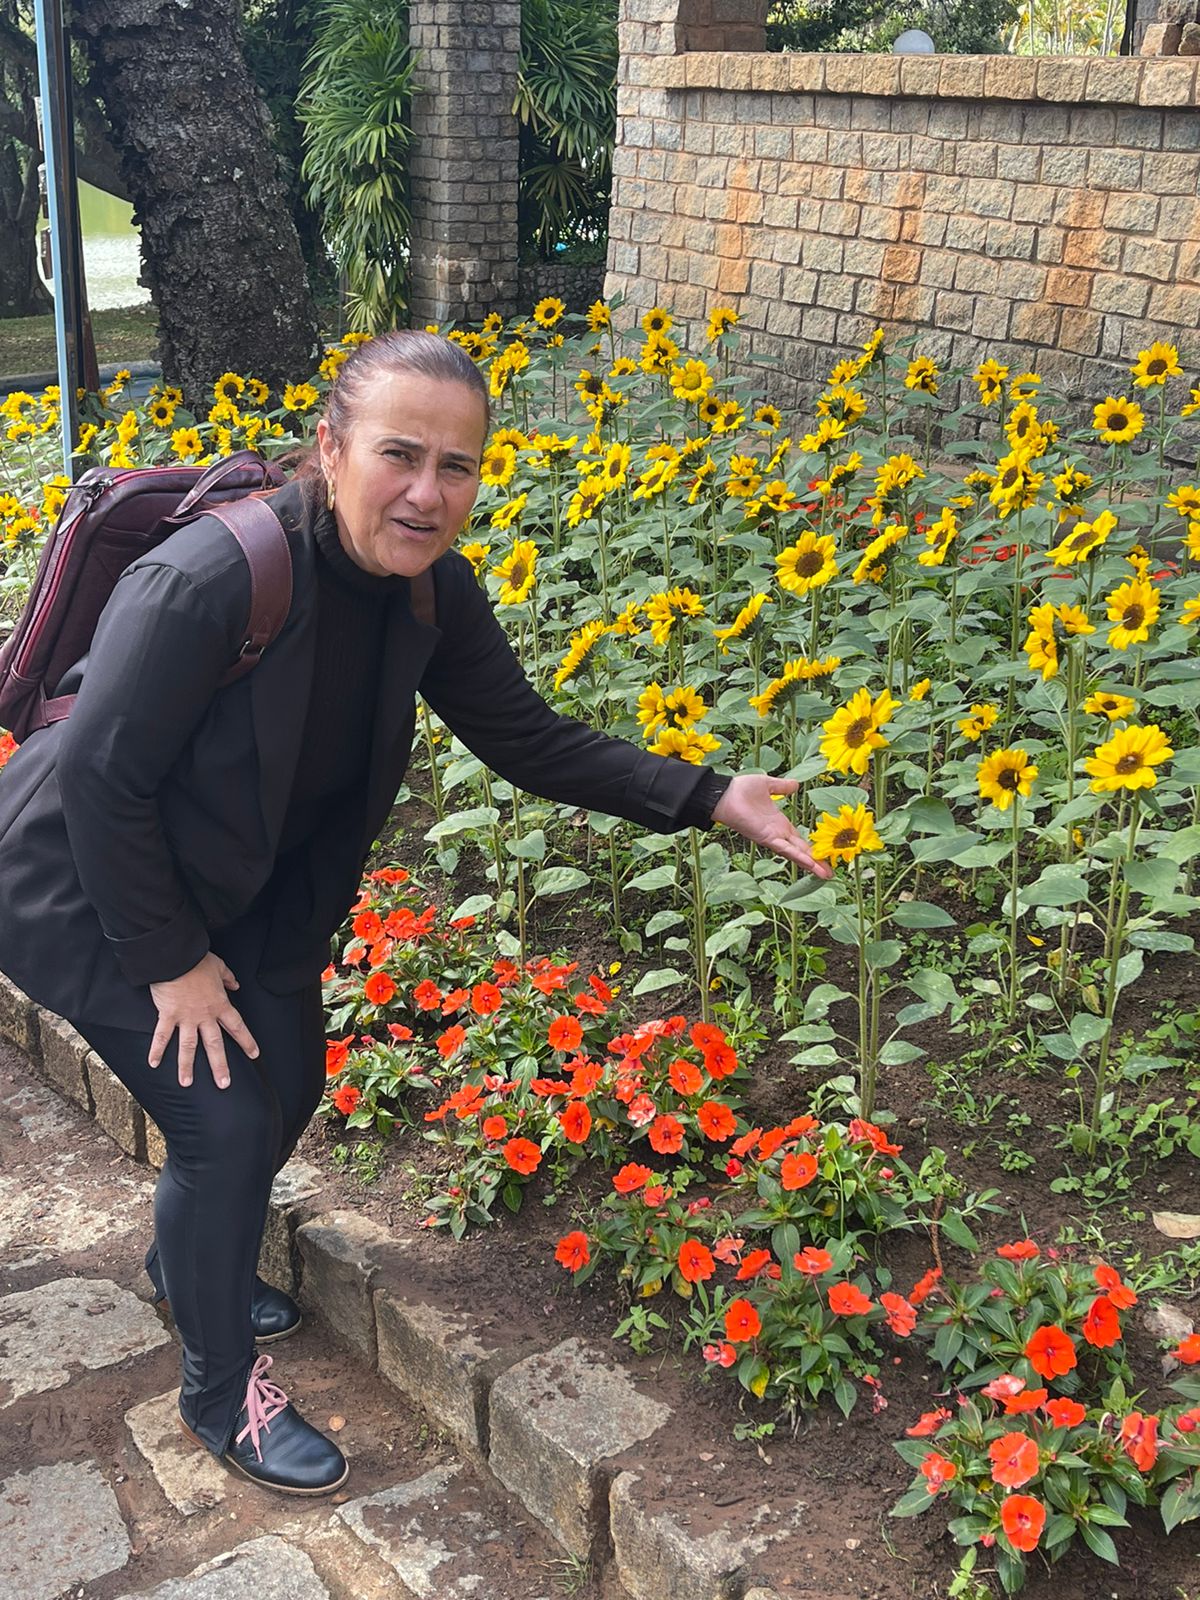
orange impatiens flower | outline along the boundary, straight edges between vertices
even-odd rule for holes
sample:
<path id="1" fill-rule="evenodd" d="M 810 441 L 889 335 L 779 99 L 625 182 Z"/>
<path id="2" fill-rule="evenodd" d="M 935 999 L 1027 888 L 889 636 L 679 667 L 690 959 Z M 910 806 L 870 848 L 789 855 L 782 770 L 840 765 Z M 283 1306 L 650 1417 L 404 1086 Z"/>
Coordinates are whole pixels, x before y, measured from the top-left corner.
<path id="1" fill-rule="evenodd" d="M 541 1163 L 542 1153 L 538 1145 L 526 1138 L 518 1137 L 509 1140 L 504 1148 L 504 1159 L 513 1170 L 524 1175 L 532 1174 Z"/>
<path id="2" fill-rule="evenodd" d="M 627 1163 L 615 1174 L 612 1180 L 613 1186 L 617 1193 L 627 1195 L 643 1188 L 648 1184 L 653 1176 L 651 1169 L 639 1163 Z"/>
<path id="3" fill-rule="evenodd" d="M 326 1047 L 325 1068 L 327 1077 L 333 1077 L 341 1072 L 346 1063 L 354 1036 L 352 1034 L 340 1040 L 327 1040 Z"/>
<path id="4" fill-rule="evenodd" d="M 567 1234 L 559 1241 L 555 1251 L 555 1260 L 567 1270 L 577 1272 L 590 1262 L 589 1242 L 586 1234 L 577 1230 Z"/>
<path id="5" fill-rule="evenodd" d="M 950 1410 L 944 1407 L 938 1407 L 933 1410 L 923 1413 L 916 1423 L 905 1430 L 906 1436 L 915 1438 L 928 1437 L 938 1432 L 944 1422 L 950 1420 L 953 1414 Z"/>
<path id="6" fill-rule="evenodd" d="M 830 1310 L 837 1315 L 849 1316 L 864 1315 L 872 1310 L 872 1301 L 854 1285 L 848 1282 L 839 1282 L 830 1286 L 828 1295 Z"/>
<path id="7" fill-rule="evenodd" d="M 926 1300 L 936 1287 L 942 1275 L 941 1269 L 935 1266 L 927 1270 L 909 1293 L 908 1298 L 912 1306 L 919 1307 Z"/>
<path id="8" fill-rule="evenodd" d="M 361 1090 L 356 1086 L 347 1084 L 340 1087 L 331 1096 L 332 1102 L 337 1110 L 346 1117 L 350 1116 L 357 1108 L 361 1099 Z"/>
<path id="9" fill-rule="evenodd" d="M 917 1318 L 917 1309 L 901 1295 L 889 1291 L 881 1294 L 880 1302 L 885 1312 L 888 1325 L 898 1337 L 909 1337 L 915 1329 Z"/>
<path id="10" fill-rule="evenodd" d="M 684 1241 L 679 1251 L 677 1263 L 680 1276 L 688 1283 L 703 1282 L 715 1274 L 715 1262 L 711 1251 L 700 1241 L 690 1239 Z"/>
<path id="11" fill-rule="evenodd" d="M 466 1038 L 466 1029 L 460 1024 L 455 1024 L 438 1036 L 436 1043 L 439 1054 L 445 1059 L 449 1059 L 460 1049 Z"/>
<path id="12" fill-rule="evenodd" d="M 592 1124 L 592 1115 L 588 1106 L 581 1101 L 575 1100 L 560 1112 L 558 1120 L 565 1136 L 570 1143 L 578 1145 L 583 1144 L 588 1137 Z"/>
<path id="13" fill-rule="evenodd" d="M 669 1081 L 678 1094 L 686 1098 L 698 1094 L 703 1086 L 703 1076 L 698 1068 L 680 1057 L 672 1062 L 669 1069 Z"/>
<path id="14" fill-rule="evenodd" d="M 989 1450 L 992 1476 L 995 1482 L 1007 1488 L 1021 1487 L 1035 1477 L 1039 1469 L 1039 1452 L 1036 1442 L 1026 1434 L 1014 1431 L 1004 1435 L 991 1443 Z"/>
<path id="15" fill-rule="evenodd" d="M 656 1117 L 649 1128 L 648 1139 L 652 1149 L 659 1154 L 675 1154 L 682 1148 L 684 1137 L 683 1125 L 673 1115 L 665 1113 Z"/>
<path id="16" fill-rule="evenodd" d="M 576 1049 L 582 1041 L 582 1026 L 577 1017 L 569 1016 L 558 1016 L 551 1022 L 548 1032 L 548 1039 L 552 1048 L 558 1051 L 568 1051 Z"/>
<path id="17" fill-rule="evenodd" d="M 1075 1346 L 1064 1330 L 1055 1325 L 1044 1325 L 1035 1331 L 1026 1344 L 1024 1353 L 1039 1376 L 1045 1379 L 1061 1376 L 1075 1368 L 1077 1361 Z"/>
<path id="18" fill-rule="evenodd" d="M 1085 1406 L 1074 1400 L 1067 1398 L 1056 1398 L 1045 1402 L 1045 1410 L 1051 1421 L 1057 1427 L 1072 1427 L 1081 1424 L 1086 1418 L 1087 1412 Z"/>
<path id="19" fill-rule="evenodd" d="M 806 1246 L 793 1257 L 793 1264 L 796 1269 L 808 1276 L 813 1277 L 819 1276 L 831 1270 L 833 1265 L 832 1257 L 828 1251 L 814 1246 Z"/>
<path id="20" fill-rule="evenodd" d="M 737 1071 L 739 1065 L 737 1055 L 731 1046 L 723 1040 L 708 1047 L 703 1051 L 705 1068 L 712 1080 L 720 1080 L 730 1076 Z"/>
<path id="21" fill-rule="evenodd" d="M 501 1115 L 493 1115 L 484 1119 L 481 1125 L 482 1133 L 486 1139 L 494 1141 L 505 1137 L 508 1131 L 508 1124 L 506 1118 Z"/>
<path id="22" fill-rule="evenodd" d="M 1031 1412 L 1039 1408 L 1047 1400 L 1048 1390 L 1043 1387 L 1033 1389 L 1024 1389 L 1019 1393 L 1003 1397 L 1004 1415 L 1017 1415 Z"/>
<path id="23" fill-rule="evenodd" d="M 1121 1327 L 1117 1310 L 1111 1298 L 1101 1295 L 1092 1300 L 1081 1329 L 1084 1339 L 1091 1345 L 1098 1348 L 1106 1348 L 1117 1344 L 1121 1338 Z"/>
<path id="24" fill-rule="evenodd" d="M 774 1261 L 770 1251 L 766 1249 L 757 1249 L 746 1254 L 735 1276 L 738 1281 L 746 1281 L 754 1279 L 765 1271 L 769 1278 L 776 1279 L 781 1278 L 781 1268 Z"/>
<path id="25" fill-rule="evenodd" d="M 503 995 L 501 989 L 493 983 L 484 982 L 474 986 L 471 993 L 471 1001 L 472 1009 L 477 1015 L 484 1016 L 492 1014 L 500 1008 L 503 1003 Z"/>
<path id="26" fill-rule="evenodd" d="M 396 991 L 396 985 L 390 976 L 381 972 L 374 972 L 366 981 L 364 988 L 364 996 L 372 1005 L 379 1006 L 386 1005 L 393 997 Z"/>
<path id="27" fill-rule="evenodd" d="M 761 1330 L 761 1320 L 755 1307 L 749 1300 L 738 1298 L 731 1301 L 726 1309 L 724 1318 L 726 1338 L 732 1344 L 749 1341 L 757 1337 Z"/>
<path id="28" fill-rule="evenodd" d="M 1014 1494 L 1006 1497 L 1001 1507 L 1001 1521 L 1004 1533 L 1013 1548 L 1024 1553 L 1032 1552 L 1036 1548 L 1046 1521 L 1046 1509 L 1043 1503 L 1029 1495 Z"/>
<path id="29" fill-rule="evenodd" d="M 783 1190 L 795 1191 L 806 1187 L 817 1176 L 818 1166 L 816 1157 L 808 1152 L 795 1152 L 784 1157 L 780 1169 L 780 1180 Z"/>
<path id="30" fill-rule="evenodd" d="M 1128 1309 L 1137 1304 L 1138 1298 L 1137 1294 L 1123 1282 L 1120 1276 L 1112 1267 L 1102 1261 L 1097 1263 L 1094 1272 L 1096 1284 L 1108 1297 L 1112 1304 L 1119 1310 Z"/>
<path id="31" fill-rule="evenodd" d="M 942 1487 L 957 1475 L 957 1468 L 954 1462 L 937 1452 L 931 1452 L 920 1464 L 920 1472 L 926 1479 L 928 1493 L 932 1496 L 937 1494 Z"/>
<path id="32" fill-rule="evenodd" d="M 1141 1472 L 1151 1472 L 1157 1460 L 1158 1450 L 1157 1428 L 1159 1420 L 1158 1415 L 1144 1415 L 1133 1411 L 1122 1422 L 1120 1437 L 1123 1449 Z"/>
<path id="33" fill-rule="evenodd" d="M 996 1254 L 1001 1258 L 1014 1261 L 1024 1261 L 1034 1259 L 1040 1254 L 1040 1250 L 1036 1243 L 1030 1239 L 1024 1239 L 997 1247 Z"/>
<path id="34" fill-rule="evenodd" d="M 430 980 L 425 978 L 413 991 L 412 998 L 418 1008 L 426 1011 L 436 1009 L 441 1005 L 443 998 L 443 992 Z"/>
<path id="35" fill-rule="evenodd" d="M 1200 1333 L 1193 1333 L 1186 1336 L 1171 1353 L 1176 1360 L 1184 1364 L 1192 1365 L 1200 1363 Z"/>
<path id="36" fill-rule="evenodd" d="M 718 1101 L 705 1101 L 696 1112 L 698 1126 L 706 1138 L 715 1142 L 721 1142 L 732 1137 L 736 1130 L 736 1120 L 733 1113 L 727 1105 Z"/>

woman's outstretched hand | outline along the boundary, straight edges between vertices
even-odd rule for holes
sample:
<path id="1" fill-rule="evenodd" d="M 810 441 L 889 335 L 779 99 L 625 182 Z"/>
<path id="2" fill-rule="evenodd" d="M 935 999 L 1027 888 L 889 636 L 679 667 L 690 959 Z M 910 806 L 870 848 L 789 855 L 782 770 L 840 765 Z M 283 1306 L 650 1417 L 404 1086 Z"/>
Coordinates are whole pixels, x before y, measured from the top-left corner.
<path id="1" fill-rule="evenodd" d="M 809 839 L 795 828 L 772 798 L 790 796 L 799 789 L 798 780 L 757 774 L 743 774 L 734 776 L 713 813 L 713 820 L 734 829 L 745 838 L 800 866 L 806 871 L 820 878 L 830 878 L 832 870 L 828 863 L 815 861 Z"/>
<path id="2" fill-rule="evenodd" d="M 235 976 L 222 959 L 210 950 L 197 965 L 177 979 L 149 985 L 159 1014 L 147 1061 L 151 1068 L 158 1067 L 174 1034 L 178 1031 L 178 1081 L 184 1088 L 192 1084 L 197 1046 L 201 1045 L 218 1088 L 227 1088 L 231 1082 L 222 1033 L 226 1033 L 253 1059 L 260 1051 L 244 1021 L 226 994 L 240 987 Z"/>

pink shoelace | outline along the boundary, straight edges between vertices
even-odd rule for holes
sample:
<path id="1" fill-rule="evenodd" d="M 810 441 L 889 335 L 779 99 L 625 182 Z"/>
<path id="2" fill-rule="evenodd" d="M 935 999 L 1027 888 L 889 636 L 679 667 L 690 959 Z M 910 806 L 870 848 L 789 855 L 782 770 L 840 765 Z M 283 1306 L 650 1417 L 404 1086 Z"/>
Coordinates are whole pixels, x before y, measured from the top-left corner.
<path id="1" fill-rule="evenodd" d="M 251 1439 L 257 1459 L 261 1463 L 263 1458 L 259 1443 L 260 1432 L 270 1433 L 270 1424 L 289 1404 L 288 1397 L 280 1387 L 265 1376 L 273 1363 L 272 1356 L 263 1354 L 257 1358 L 251 1371 L 246 1393 L 245 1408 L 248 1418 L 247 1424 L 236 1437 L 236 1443 L 241 1444 L 248 1435 Z"/>

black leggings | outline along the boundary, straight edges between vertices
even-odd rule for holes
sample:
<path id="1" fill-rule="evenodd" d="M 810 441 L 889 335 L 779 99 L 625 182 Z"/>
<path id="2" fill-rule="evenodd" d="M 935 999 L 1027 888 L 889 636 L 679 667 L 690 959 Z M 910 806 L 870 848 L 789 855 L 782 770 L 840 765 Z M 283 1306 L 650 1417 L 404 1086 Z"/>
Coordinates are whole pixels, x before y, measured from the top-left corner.
<path id="1" fill-rule="evenodd" d="M 155 1194 L 157 1263 L 184 1349 L 180 1409 L 187 1424 L 214 1453 L 221 1454 L 229 1444 L 255 1354 L 249 1309 L 271 1186 L 318 1105 L 324 1084 L 324 1033 L 319 982 L 283 997 L 264 990 L 255 978 L 265 930 L 263 918 L 253 917 L 213 935 L 212 945 L 240 981 L 230 997 L 260 1048 L 259 1059 L 251 1061 L 227 1034 L 224 1040 L 231 1081 L 225 1091 L 215 1087 L 202 1046 L 197 1051 L 193 1083 L 185 1089 L 178 1084 L 175 1038 L 157 1070 L 146 1064 L 152 1034 L 83 1021 L 73 1023 L 160 1128 L 169 1152 Z"/>

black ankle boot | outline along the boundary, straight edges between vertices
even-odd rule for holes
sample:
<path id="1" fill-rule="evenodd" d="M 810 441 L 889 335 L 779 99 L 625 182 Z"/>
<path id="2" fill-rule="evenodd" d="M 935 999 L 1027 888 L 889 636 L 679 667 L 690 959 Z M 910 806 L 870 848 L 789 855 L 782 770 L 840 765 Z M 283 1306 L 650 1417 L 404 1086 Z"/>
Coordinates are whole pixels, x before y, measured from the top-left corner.
<path id="1" fill-rule="evenodd" d="M 295 1301 L 283 1291 L 268 1284 L 256 1276 L 252 1293 L 251 1318 L 254 1339 L 258 1343 L 277 1342 L 295 1333 L 302 1325 L 302 1314 Z M 156 1305 L 168 1315 L 170 1310 L 156 1250 L 151 1250 L 146 1259 L 146 1270 L 154 1288 Z"/>
<path id="2" fill-rule="evenodd" d="M 349 1474 L 349 1465 L 335 1444 L 301 1417 L 282 1390 L 266 1377 L 273 1358 L 263 1355 L 255 1361 L 247 1388 L 246 1403 L 240 1411 L 232 1438 L 221 1459 L 233 1469 L 263 1487 L 290 1494 L 314 1496 L 329 1493 L 342 1486 Z M 179 1424 L 186 1435 L 201 1444 L 182 1417 Z"/>

